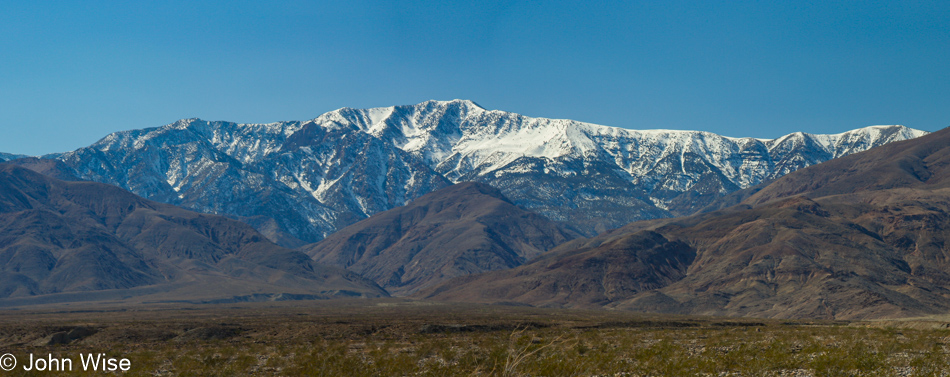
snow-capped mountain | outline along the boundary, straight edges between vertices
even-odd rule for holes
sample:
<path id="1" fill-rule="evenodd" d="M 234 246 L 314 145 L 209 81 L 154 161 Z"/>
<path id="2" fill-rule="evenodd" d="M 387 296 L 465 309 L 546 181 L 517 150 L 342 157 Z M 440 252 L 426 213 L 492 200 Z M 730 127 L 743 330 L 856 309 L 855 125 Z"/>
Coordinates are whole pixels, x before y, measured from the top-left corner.
<path id="1" fill-rule="evenodd" d="M 29 156 L 13 154 L 5 153 L 0 152 L 0 162 L 2 162 L 20 158 L 28 157 Z"/>
<path id="2" fill-rule="evenodd" d="M 368 109 L 342 108 L 308 121 L 264 124 L 242 124 L 186 119 L 162 127 L 113 133 L 91 146 L 56 156 L 87 179 L 119 185 L 141 196 L 208 213 L 226 214 L 247 221 L 276 241 L 288 246 L 317 241 L 333 231 L 373 214 L 399 206 L 426 193 L 461 181 L 480 181 L 499 188 L 512 202 L 558 221 L 562 221 L 589 235 L 637 220 L 689 214 L 724 195 L 811 165 L 890 142 L 918 137 L 927 133 L 900 126 L 874 126 L 833 135 L 792 134 L 771 140 L 726 137 L 702 131 L 632 130 L 566 120 L 538 118 L 483 108 L 469 100 L 427 101 L 416 105 Z"/>

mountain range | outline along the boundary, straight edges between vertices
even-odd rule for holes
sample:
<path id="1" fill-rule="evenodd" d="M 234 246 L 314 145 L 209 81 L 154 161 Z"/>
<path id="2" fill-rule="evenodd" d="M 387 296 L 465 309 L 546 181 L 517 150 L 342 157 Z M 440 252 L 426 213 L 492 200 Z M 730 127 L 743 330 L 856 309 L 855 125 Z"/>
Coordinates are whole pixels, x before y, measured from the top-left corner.
<path id="1" fill-rule="evenodd" d="M 686 217 L 636 222 L 592 238 L 570 241 L 521 267 L 456 278 L 418 293 L 417 297 L 433 300 L 488 302 L 517 302 L 540 306 L 612 308 L 670 313 L 765 317 L 851 319 L 912 317 L 946 312 L 950 307 L 950 154 L 950 128 L 916 139 L 897 142 L 792 172 L 755 191 L 735 207 Z"/>
<path id="2" fill-rule="evenodd" d="M 5 153 L 0 152 L 0 162 L 1 162 L 22 158 L 28 157 L 29 156 L 13 154 Z"/>
<path id="3" fill-rule="evenodd" d="M 321 299 L 336 297 L 379 297 L 388 295 L 382 288 L 352 272 L 315 263 L 305 254 L 275 245 L 248 225 L 225 217 L 197 213 L 169 205 L 145 200 L 117 187 L 93 182 L 70 182 L 57 179 L 12 164 L 0 164 L 0 297 L 0 306 L 76 301 L 107 301 L 150 300 L 184 302 L 216 302 L 302 298 Z"/>
<path id="4" fill-rule="evenodd" d="M 899 126 L 873 126 L 833 135 L 791 134 L 775 139 L 731 138 L 700 131 L 632 130 L 487 110 L 470 101 L 455 100 L 362 110 L 343 108 L 305 122 L 242 124 L 185 119 L 163 127 L 117 132 L 84 149 L 35 158 L 4 154 L 0 170 L 0 257 L 6 275 L 0 281 L 0 306 L 62 301 L 137 300 L 203 302 L 407 295 L 428 300 L 520 303 L 541 306 L 624 309 L 689 314 L 777 317 L 876 318 L 932 314 L 950 308 L 945 229 L 950 206 L 946 154 L 950 130 L 932 134 Z"/>
<path id="5" fill-rule="evenodd" d="M 369 216 L 407 204 L 422 195 L 459 182 L 476 181 L 496 187 L 512 202 L 589 237 L 637 220 L 687 215 L 697 212 L 727 194 L 765 182 L 801 168 L 895 141 L 918 137 L 926 133 L 901 126 L 874 126 L 833 135 L 791 134 L 776 139 L 732 138 L 701 131 L 631 130 L 566 120 L 538 118 L 484 108 L 469 100 L 427 101 L 416 105 L 366 109 L 342 108 L 308 121 L 261 124 L 242 124 L 186 119 L 165 126 L 114 133 L 86 148 L 45 157 L 61 160 L 78 178 L 116 185 L 148 199 L 181 206 L 199 212 L 224 215 L 244 221 L 284 247 L 297 247 L 320 240 L 332 233 Z"/>

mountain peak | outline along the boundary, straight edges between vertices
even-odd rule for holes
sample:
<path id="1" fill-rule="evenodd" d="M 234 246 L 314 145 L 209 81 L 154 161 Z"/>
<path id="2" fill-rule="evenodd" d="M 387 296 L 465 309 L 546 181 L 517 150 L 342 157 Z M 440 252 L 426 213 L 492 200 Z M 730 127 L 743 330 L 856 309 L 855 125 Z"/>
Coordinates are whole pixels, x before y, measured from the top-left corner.
<path id="1" fill-rule="evenodd" d="M 432 198 L 447 197 L 460 197 L 483 196 L 489 197 L 510 203 L 509 199 L 505 197 L 503 193 L 498 189 L 487 184 L 477 182 L 469 181 L 467 182 L 461 182 L 429 194 Z"/>
<path id="2" fill-rule="evenodd" d="M 22 158 L 28 157 L 30 156 L 15 154 L 4 153 L 0 152 L 0 162 L 12 160 Z"/>
<path id="3" fill-rule="evenodd" d="M 703 131 L 634 130 L 561 119 L 536 118 L 498 110 L 486 110 L 472 100 L 455 99 L 446 101 L 432 100 L 415 104 L 364 109 L 340 108 L 307 121 L 264 124 L 239 124 L 190 118 L 164 127 L 118 132 L 87 148 L 57 156 L 85 179 L 115 184 L 147 198 L 212 213 L 224 213 L 251 221 L 271 237 L 288 232 L 284 246 L 312 242 L 370 215 L 403 205 L 425 194 L 456 182 L 477 181 L 498 188 L 511 202 L 554 220 L 568 222 L 589 235 L 636 220 L 689 214 L 738 189 L 750 187 L 801 168 L 891 142 L 918 136 L 924 132 L 898 127 L 877 127 L 836 135 L 793 135 L 771 140 L 727 137 Z M 277 213 L 277 205 L 292 209 L 293 215 Z"/>
<path id="4" fill-rule="evenodd" d="M 432 100 L 426 101 L 420 104 L 435 104 L 444 106 L 453 105 L 458 105 L 470 108 L 475 108 L 483 110 L 487 110 L 485 108 L 475 102 L 471 100 L 463 99 L 455 99 L 446 101 L 436 100 Z"/>

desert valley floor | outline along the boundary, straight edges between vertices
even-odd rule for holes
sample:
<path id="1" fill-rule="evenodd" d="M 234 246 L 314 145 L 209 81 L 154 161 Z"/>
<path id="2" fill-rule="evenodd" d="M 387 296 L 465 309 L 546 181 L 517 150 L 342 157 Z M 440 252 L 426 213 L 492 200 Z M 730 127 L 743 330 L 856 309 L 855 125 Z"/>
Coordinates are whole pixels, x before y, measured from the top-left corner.
<path id="1" fill-rule="evenodd" d="M 107 358 L 129 359 L 129 376 L 218 375 L 286 376 L 290 375 L 339 376 L 679 376 L 920 376 L 943 375 L 950 366 L 950 318 L 924 318 L 883 321 L 792 321 L 644 314 L 616 311 L 593 311 L 490 305 L 436 303 L 393 299 L 277 302 L 219 305 L 154 305 L 123 307 L 61 305 L 0 312 L 0 351 L 14 355 L 21 364 L 3 375 L 95 375 L 80 365 L 82 355 L 103 353 Z M 25 371 L 23 365 L 32 356 L 38 359 L 73 359 L 72 371 Z"/>

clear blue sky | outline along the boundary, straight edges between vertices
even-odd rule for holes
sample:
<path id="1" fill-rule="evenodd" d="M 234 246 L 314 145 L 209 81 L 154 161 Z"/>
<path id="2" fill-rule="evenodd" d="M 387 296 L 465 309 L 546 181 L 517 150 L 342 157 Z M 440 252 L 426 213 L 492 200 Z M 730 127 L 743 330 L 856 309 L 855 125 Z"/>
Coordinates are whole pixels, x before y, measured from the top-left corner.
<path id="1" fill-rule="evenodd" d="M 472 99 L 487 108 L 629 128 L 698 129 L 727 135 L 769 138 L 796 131 L 831 133 L 877 124 L 900 124 L 931 131 L 950 126 L 950 2 L 946 1 L 493 1 L 472 2 L 396 1 L 283 2 L 205 1 L 0 1 L 0 151 L 35 155 L 84 147 L 113 131 L 164 125 L 181 118 L 251 122 L 310 119 L 341 106 L 360 108 L 418 103 L 430 99 Z"/>

